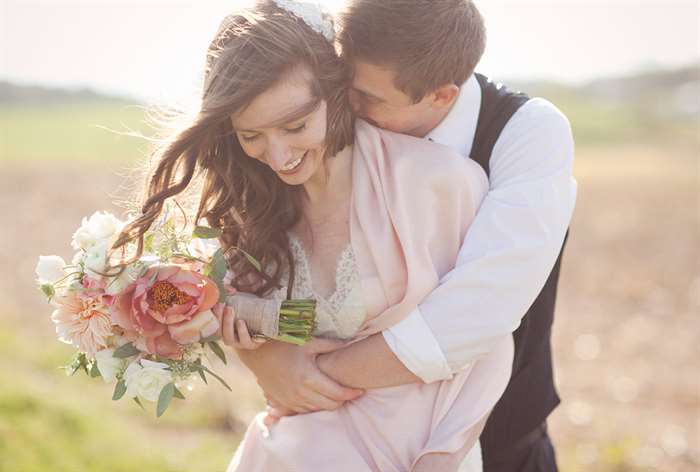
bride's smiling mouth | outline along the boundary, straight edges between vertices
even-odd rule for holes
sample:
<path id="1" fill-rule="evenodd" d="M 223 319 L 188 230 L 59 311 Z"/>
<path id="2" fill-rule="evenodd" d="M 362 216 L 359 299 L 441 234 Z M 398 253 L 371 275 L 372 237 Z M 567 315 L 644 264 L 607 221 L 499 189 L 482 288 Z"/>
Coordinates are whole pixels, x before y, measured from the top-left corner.
<path id="1" fill-rule="evenodd" d="M 295 160 L 288 163 L 282 168 L 279 171 L 280 174 L 287 175 L 292 175 L 298 172 L 302 167 L 304 162 L 310 151 L 308 149 L 301 157 Z"/>

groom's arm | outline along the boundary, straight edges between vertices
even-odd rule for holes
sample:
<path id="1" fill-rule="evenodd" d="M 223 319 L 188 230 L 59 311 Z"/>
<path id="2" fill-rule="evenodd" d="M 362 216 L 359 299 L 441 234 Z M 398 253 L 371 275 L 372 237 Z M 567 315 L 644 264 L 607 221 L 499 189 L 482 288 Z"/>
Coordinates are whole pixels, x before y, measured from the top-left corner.
<path id="1" fill-rule="evenodd" d="M 577 185 L 573 177 L 573 140 L 568 120 L 551 103 L 535 98 L 519 109 L 506 126 L 494 148 L 490 163 L 490 189 L 465 237 L 455 268 L 441 279 L 439 286 L 406 319 L 382 333 L 351 345 L 345 350 L 319 356 L 319 366 L 340 383 L 360 388 L 377 383 L 392 384 L 409 383 L 418 378 L 427 383 L 447 379 L 490 351 L 500 339 L 514 331 L 544 285 L 559 254 L 573 212 Z"/>

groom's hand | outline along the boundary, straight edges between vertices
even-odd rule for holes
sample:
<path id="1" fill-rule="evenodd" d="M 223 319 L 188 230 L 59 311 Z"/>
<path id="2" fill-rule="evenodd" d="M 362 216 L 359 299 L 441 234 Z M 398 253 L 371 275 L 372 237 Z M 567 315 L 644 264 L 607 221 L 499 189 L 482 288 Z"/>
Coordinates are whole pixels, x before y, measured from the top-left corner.
<path id="1" fill-rule="evenodd" d="M 354 399 L 362 395 L 364 390 L 348 388 L 335 381 L 323 373 L 316 364 L 316 358 L 319 354 L 332 351 L 341 347 L 344 343 L 339 341 L 317 338 L 302 346 L 275 341 L 269 341 L 255 351 L 245 350 L 237 350 L 240 359 L 254 374 L 268 401 L 273 403 L 282 411 L 291 411 L 297 413 L 305 413 L 322 410 L 335 410 L 346 401 Z"/>

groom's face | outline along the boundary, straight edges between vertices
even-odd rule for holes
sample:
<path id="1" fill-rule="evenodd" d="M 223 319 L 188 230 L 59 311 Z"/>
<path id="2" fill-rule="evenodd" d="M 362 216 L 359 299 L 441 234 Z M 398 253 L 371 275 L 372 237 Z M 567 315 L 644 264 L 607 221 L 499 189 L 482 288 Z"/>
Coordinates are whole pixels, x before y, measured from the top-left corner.
<path id="1" fill-rule="evenodd" d="M 417 103 L 408 95 L 396 87 L 395 80 L 396 72 L 390 67 L 381 66 L 360 60 L 353 60 L 353 81 L 350 93 L 350 99 L 354 112 L 360 117 L 381 128 L 400 133 L 423 137 L 431 130 L 430 125 L 434 111 L 432 105 L 432 98 L 428 95 Z"/>

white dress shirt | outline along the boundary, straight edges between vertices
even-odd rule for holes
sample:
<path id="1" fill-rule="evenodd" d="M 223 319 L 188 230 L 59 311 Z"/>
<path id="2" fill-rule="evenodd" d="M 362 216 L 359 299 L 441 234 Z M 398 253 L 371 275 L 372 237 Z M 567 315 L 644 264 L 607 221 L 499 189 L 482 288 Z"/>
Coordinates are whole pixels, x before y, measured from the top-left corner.
<path id="1" fill-rule="evenodd" d="M 383 332 L 386 342 L 405 366 L 426 383 L 450 378 L 489 351 L 500 339 L 516 330 L 527 311 L 543 287 L 558 257 L 574 208 L 577 187 L 573 175 L 574 144 L 568 119 L 553 105 L 544 99 L 534 98 L 526 102 L 507 123 L 495 145 L 490 161 L 489 190 L 463 242 L 455 268 L 441 279 L 438 287 L 404 320 Z M 470 156 L 481 104 L 481 88 L 473 75 L 461 88 L 459 96 L 446 118 L 426 137 L 451 147 L 465 156 Z"/>

